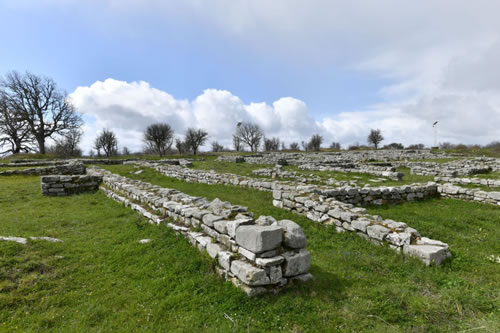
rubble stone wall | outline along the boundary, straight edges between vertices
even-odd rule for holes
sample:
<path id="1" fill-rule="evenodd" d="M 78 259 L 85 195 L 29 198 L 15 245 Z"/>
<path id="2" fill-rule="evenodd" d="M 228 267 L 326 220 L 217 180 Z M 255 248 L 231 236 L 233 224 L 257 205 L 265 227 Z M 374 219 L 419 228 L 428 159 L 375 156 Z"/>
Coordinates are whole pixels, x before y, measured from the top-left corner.
<path id="1" fill-rule="evenodd" d="M 17 175 L 71 175 L 80 175 L 85 174 L 86 170 L 85 166 L 81 163 L 68 163 L 63 165 L 57 165 L 42 167 L 38 167 L 19 170 L 9 170 L 0 172 L 0 176 Z"/>
<path id="2" fill-rule="evenodd" d="M 43 195 L 60 196 L 65 196 L 74 194 L 78 194 L 97 191 L 102 180 L 102 176 L 80 175 L 51 175 L 47 176 L 41 176 L 41 189 Z"/>
<path id="3" fill-rule="evenodd" d="M 417 257 L 427 265 L 433 263 L 438 265 L 446 258 L 451 256 L 446 243 L 421 236 L 418 231 L 410 227 L 406 223 L 385 219 L 367 214 L 365 209 L 358 207 L 321 195 L 303 192 L 273 190 L 273 205 L 305 216 L 312 221 L 328 225 L 334 225 L 338 232 L 353 232 L 366 239 L 379 244 L 385 243 L 399 252 Z"/>
<path id="4" fill-rule="evenodd" d="M 305 249 L 306 240 L 303 230 L 298 224 L 289 220 L 276 220 L 269 216 L 261 216 L 256 220 L 246 207 L 235 205 L 217 199 L 210 201 L 205 198 L 189 196 L 177 190 L 164 188 L 113 174 L 101 169 L 93 169 L 91 173 L 103 176 L 104 186 L 100 188 L 110 197 L 141 213 L 156 223 L 166 222 L 169 227 L 188 238 L 191 243 L 202 251 L 206 251 L 216 262 L 216 269 L 219 274 L 241 288 L 250 296 L 268 292 L 276 292 L 293 281 L 307 281 L 313 277 L 309 272 L 310 262 L 310 253 Z M 174 222 L 169 224 L 166 220 L 169 216 Z"/>
<path id="5" fill-rule="evenodd" d="M 479 189 L 472 189 L 456 186 L 450 183 L 446 183 L 438 186 L 438 190 L 442 197 L 459 199 L 469 201 L 473 201 L 490 204 L 496 205 L 500 205 L 500 192 L 491 192 L 483 191 Z"/>

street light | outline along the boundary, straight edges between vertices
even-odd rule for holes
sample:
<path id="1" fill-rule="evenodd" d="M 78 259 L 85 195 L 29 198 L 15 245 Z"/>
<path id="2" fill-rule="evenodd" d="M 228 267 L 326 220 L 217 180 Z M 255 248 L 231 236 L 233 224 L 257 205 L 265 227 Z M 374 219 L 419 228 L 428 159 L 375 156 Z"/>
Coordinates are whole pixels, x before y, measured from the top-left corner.
<path id="1" fill-rule="evenodd" d="M 437 147 L 437 127 L 438 121 L 435 121 L 432 126 L 434 130 L 434 147 Z"/>

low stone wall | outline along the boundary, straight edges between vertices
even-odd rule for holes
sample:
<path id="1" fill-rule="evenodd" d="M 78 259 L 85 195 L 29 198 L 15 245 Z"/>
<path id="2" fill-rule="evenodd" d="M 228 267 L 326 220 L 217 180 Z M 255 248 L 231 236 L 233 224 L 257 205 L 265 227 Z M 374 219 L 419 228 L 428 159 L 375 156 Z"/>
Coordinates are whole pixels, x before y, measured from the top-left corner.
<path id="1" fill-rule="evenodd" d="M 481 185 L 491 187 L 500 187 L 500 179 L 494 179 L 472 178 L 464 178 L 442 177 L 436 177 L 433 179 L 437 182 L 447 183 L 458 184 L 467 185 L 471 184 L 476 185 Z"/>
<path id="2" fill-rule="evenodd" d="M 496 205 L 500 205 L 500 192 L 491 192 L 483 191 L 479 189 L 473 189 L 463 188 L 459 186 L 456 186 L 450 183 L 446 183 L 438 186 L 438 190 L 442 197 L 459 199 L 469 201 L 473 201 Z"/>
<path id="3" fill-rule="evenodd" d="M 273 190 L 273 205 L 277 207 L 292 211 L 305 216 L 313 221 L 328 225 L 334 225 L 338 232 L 354 232 L 360 236 L 373 242 L 379 244 L 385 243 L 399 252 L 416 257 L 428 265 L 433 263 L 438 265 L 446 258 L 451 256 L 446 243 L 421 236 L 419 232 L 404 223 L 378 217 L 367 214 L 365 209 L 341 202 L 324 196 L 303 191 L 297 192 Z"/>
<path id="4" fill-rule="evenodd" d="M 492 172 L 498 163 L 498 159 L 492 158 L 476 158 L 474 159 L 463 159 L 440 164 L 441 163 L 432 163 L 426 162 L 422 163 L 414 162 L 406 164 L 411 170 L 411 174 L 419 175 L 432 176 L 457 177 L 458 176 L 468 176 L 476 174 Z"/>
<path id="5" fill-rule="evenodd" d="M 251 156 L 239 155 L 223 155 L 218 157 L 217 161 L 257 164 L 264 164 L 271 165 L 280 164 L 279 161 L 282 160 L 291 165 L 298 165 L 306 163 L 344 163 L 348 164 L 369 161 L 402 161 L 412 159 L 429 159 L 442 158 L 446 155 L 442 152 L 432 152 L 429 150 L 424 149 L 422 150 L 377 150 L 355 151 L 309 153 L 299 152 L 279 152 L 263 153 Z"/>
<path id="6" fill-rule="evenodd" d="M 396 203 L 408 201 L 413 201 L 438 196 L 436 183 L 406 185 L 395 187 L 341 187 L 333 188 L 329 186 L 311 185 L 298 185 L 292 182 L 277 181 L 277 180 L 269 181 L 231 174 L 221 174 L 199 170 L 182 168 L 177 166 L 166 166 L 148 162 L 135 162 L 135 164 L 147 167 L 151 167 L 162 174 L 166 176 L 190 182 L 212 184 L 222 184 L 239 186 L 253 188 L 258 190 L 269 191 L 276 189 L 295 191 L 299 191 L 306 190 L 312 193 L 317 193 L 341 201 L 354 204 L 373 205 L 380 205 L 388 203 Z"/>
<path id="7" fill-rule="evenodd" d="M 269 216 L 261 216 L 256 220 L 246 207 L 233 205 L 218 199 L 209 202 L 206 198 L 193 197 L 176 190 L 161 187 L 115 175 L 101 169 L 94 169 L 91 173 L 102 175 L 106 188 L 101 188 L 108 196 L 131 207 L 157 223 L 163 222 L 165 217 L 171 217 L 175 223 L 168 223 L 169 226 L 189 239 L 191 243 L 215 259 L 216 271 L 225 278 L 230 280 L 249 295 L 255 295 L 268 292 L 275 292 L 294 281 L 306 281 L 311 279 L 312 275 L 308 273 L 310 264 L 310 253 L 305 249 L 306 241 L 304 233 L 300 226 L 289 220 L 277 221 Z M 158 215 L 149 212 L 154 210 Z"/>
<path id="8" fill-rule="evenodd" d="M 51 175 L 55 174 L 60 175 L 78 175 L 85 174 L 86 170 L 85 166 L 81 163 L 68 163 L 63 165 L 57 165 L 44 167 L 40 167 L 18 170 L 9 170 L 0 172 L 0 176 L 19 175 Z"/>
<path id="9" fill-rule="evenodd" d="M 41 176 L 41 189 L 43 195 L 64 196 L 75 194 L 78 194 L 97 191 L 102 180 L 102 176 L 82 175 L 51 175 L 49 176 Z"/>
<path id="10" fill-rule="evenodd" d="M 299 169 L 303 170 L 318 171 L 329 171 L 349 173 L 363 173 L 382 177 L 386 177 L 395 180 L 401 180 L 404 175 L 403 173 L 396 172 L 394 167 L 387 167 L 364 165 L 360 164 L 352 168 L 348 168 L 332 166 L 320 164 L 315 164 L 307 163 L 299 165 Z"/>
<path id="11" fill-rule="evenodd" d="M 417 231 L 413 236 L 406 234 L 415 229 L 406 230 L 407 226 L 400 232 L 392 227 L 391 221 L 379 223 L 381 221 L 376 217 L 366 215 L 365 208 L 357 208 L 348 202 L 371 204 L 382 204 L 390 202 L 413 201 L 431 196 L 439 195 L 437 190 L 438 186 L 434 183 L 406 185 L 398 187 L 362 188 L 322 188 L 314 186 L 290 185 L 278 181 L 270 182 L 265 182 L 246 177 L 229 174 L 220 174 L 170 166 L 156 166 L 152 164 L 144 165 L 140 165 L 153 167 L 161 173 L 167 176 L 193 182 L 213 184 L 228 184 L 254 188 L 260 190 L 273 191 L 273 205 L 299 213 L 313 221 L 328 224 L 336 223 L 337 231 L 363 231 L 359 233 L 366 234 L 365 238 L 381 242 L 386 242 L 391 246 L 407 254 L 417 256 L 426 264 L 434 263 L 440 264 L 442 260 L 450 255 L 447 244 L 420 236 Z M 378 225 L 402 235 L 391 235 L 379 226 L 374 228 L 382 230 L 382 235 L 371 236 L 374 232 L 366 230 L 367 225 Z M 360 230 L 348 226 L 351 221 L 359 217 L 364 221 L 365 228 Z M 344 202 L 335 199 L 340 197 Z M 334 216 L 328 214 L 335 211 Z M 367 219 L 370 223 L 366 224 Z"/>

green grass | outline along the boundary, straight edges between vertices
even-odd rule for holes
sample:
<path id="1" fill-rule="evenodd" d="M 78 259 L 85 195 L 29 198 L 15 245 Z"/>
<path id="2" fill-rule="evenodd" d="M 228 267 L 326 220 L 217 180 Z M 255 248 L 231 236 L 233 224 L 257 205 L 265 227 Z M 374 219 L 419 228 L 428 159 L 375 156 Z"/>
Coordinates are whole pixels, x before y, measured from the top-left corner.
<path id="1" fill-rule="evenodd" d="M 8 167 L 0 167 L 0 172 L 14 170 L 23 170 L 37 167 L 39 166 L 28 166 L 22 167 L 10 166 Z"/>
<path id="2" fill-rule="evenodd" d="M 500 254 L 498 249 L 500 215 L 499 208 L 451 200 L 435 200 L 372 210 L 383 216 L 405 221 L 427 236 L 445 241 L 450 244 L 454 259 L 439 267 L 424 267 L 417 259 L 404 258 L 388 248 L 376 246 L 352 234 L 337 234 L 334 230 L 272 206 L 270 193 L 229 186 L 186 183 L 162 176 L 150 169 L 139 175 L 129 175 L 134 166 L 106 166 L 110 170 L 166 187 L 177 188 L 186 193 L 220 199 L 247 206 L 258 215 L 262 214 L 291 219 L 302 225 L 307 237 L 315 281 L 294 286 L 277 295 L 249 298 L 229 283 L 221 281 L 213 272 L 211 260 L 167 228 L 148 224 L 136 213 L 107 198 L 101 193 L 59 198 L 40 196 L 39 177 L 0 177 L 0 236 L 49 236 L 63 239 L 64 243 L 33 242 L 23 245 L 0 241 L 0 332 L 66 332 L 137 331 L 270 332 L 274 331 L 413 332 L 448 332 L 482 327 L 482 332 L 494 332 L 500 326 L 498 265 L 486 260 L 485 255 Z M 144 238 L 154 239 L 152 243 L 141 245 L 137 241 Z"/>
<path id="3" fill-rule="evenodd" d="M 390 331 L 437 332 L 455 331 L 480 327 L 487 332 L 494 332 L 500 323 L 499 308 L 499 266 L 486 258 L 491 254 L 500 255 L 499 238 L 500 208 L 492 206 L 446 199 L 435 199 L 417 203 L 377 208 L 370 208 L 370 212 L 405 222 L 419 230 L 423 235 L 449 243 L 454 259 L 439 267 L 425 267 L 415 259 L 405 258 L 384 247 L 379 247 L 350 234 L 338 234 L 331 228 L 318 225 L 302 217 L 271 206 L 271 193 L 229 186 L 187 183 L 163 176 L 150 169 L 139 175 L 128 175 L 133 166 L 106 166 L 108 170 L 165 187 L 176 188 L 188 194 L 220 199 L 248 206 L 257 216 L 263 214 L 292 219 L 304 227 L 312 257 L 311 272 L 317 277 L 314 282 L 289 291 L 278 297 L 293 303 L 300 297 L 303 310 L 290 307 L 292 314 L 286 327 L 294 327 L 298 330 Z M 262 311 L 283 318 L 284 313 L 276 312 L 275 305 L 268 304 L 272 298 L 265 298 L 266 302 L 258 304 Z M 269 320 L 269 326 L 275 330 L 274 320 Z"/>
<path id="4" fill-rule="evenodd" d="M 215 157 L 209 158 L 204 161 L 197 161 L 193 162 L 193 168 L 200 170 L 214 170 L 218 173 L 231 173 L 241 175 L 243 176 L 258 177 L 254 175 L 253 176 L 252 171 L 257 169 L 268 168 L 272 167 L 272 165 L 251 164 L 247 163 L 241 163 L 225 162 L 215 161 Z"/>

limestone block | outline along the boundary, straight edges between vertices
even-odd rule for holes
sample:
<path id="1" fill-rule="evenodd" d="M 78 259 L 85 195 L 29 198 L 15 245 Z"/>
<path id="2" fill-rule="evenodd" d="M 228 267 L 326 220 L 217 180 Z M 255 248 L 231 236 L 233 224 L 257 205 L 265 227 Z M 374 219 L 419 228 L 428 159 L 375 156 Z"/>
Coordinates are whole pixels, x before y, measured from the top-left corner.
<path id="1" fill-rule="evenodd" d="M 236 260 L 231 263 L 231 272 L 240 280 L 244 283 L 250 286 L 254 286 L 265 285 L 270 284 L 270 280 L 266 273 L 264 269 L 257 268 L 246 262 L 240 260 Z"/>
<path id="2" fill-rule="evenodd" d="M 299 275 L 303 274 L 308 272 L 310 265 L 310 254 L 306 249 L 301 249 L 299 253 L 287 252 L 282 255 L 285 259 L 283 266 L 283 276 L 288 277 Z"/>
<path id="3" fill-rule="evenodd" d="M 257 258 L 256 260 L 256 264 L 263 267 L 275 266 L 280 264 L 284 261 L 284 257 L 280 256 L 275 256 L 277 257 L 265 258 Z"/>
<path id="4" fill-rule="evenodd" d="M 371 225 L 367 227 L 367 234 L 372 238 L 382 241 L 386 235 L 390 232 L 390 229 L 380 225 Z"/>
<path id="5" fill-rule="evenodd" d="M 403 247 L 403 251 L 404 253 L 418 258 L 423 261 L 427 265 L 431 265 L 429 264 L 434 263 L 437 265 L 441 264 L 442 261 L 451 255 L 446 248 L 440 246 L 426 245 L 408 245 Z"/>
<path id="6" fill-rule="evenodd" d="M 236 242 L 248 250 L 255 253 L 259 253 L 274 249 L 280 246 L 283 238 L 283 228 L 278 226 L 267 226 L 249 225 L 247 226 L 243 225 L 236 229 Z"/>
<path id="7" fill-rule="evenodd" d="M 227 225 L 228 221 L 224 220 L 220 221 L 217 221 L 213 223 L 213 227 L 219 232 L 223 234 L 227 234 Z"/>
<path id="8" fill-rule="evenodd" d="M 271 225 L 274 223 L 276 223 L 276 219 L 275 219 L 271 216 L 266 216 L 262 215 L 256 220 L 255 221 L 256 224 L 262 226 L 266 226 Z"/>
<path id="9" fill-rule="evenodd" d="M 214 222 L 220 221 L 224 218 L 223 217 L 216 215 L 210 214 L 206 214 L 208 215 L 204 215 L 202 219 L 203 223 L 211 227 L 215 226 L 214 225 Z"/>
<path id="10" fill-rule="evenodd" d="M 398 246 L 410 245 L 411 239 L 411 234 L 406 232 L 399 233 L 391 232 L 393 233 L 389 233 L 386 237 L 385 240 L 391 244 Z"/>
<path id="11" fill-rule="evenodd" d="M 231 252 L 225 251 L 223 251 L 218 253 L 218 261 L 221 267 L 223 267 L 225 270 L 230 271 L 231 269 L 231 262 L 233 255 Z"/>
<path id="12" fill-rule="evenodd" d="M 294 248 L 302 248 L 306 246 L 306 238 L 303 229 L 299 225 L 292 221 L 288 220 L 281 220 L 277 222 L 277 225 L 283 228 L 284 232 L 284 243 L 287 247 Z"/>
<path id="13" fill-rule="evenodd" d="M 206 247 L 206 249 L 210 257 L 215 258 L 217 257 L 218 253 L 222 251 L 222 249 L 219 244 L 213 243 L 208 243 Z"/>
<path id="14" fill-rule="evenodd" d="M 227 230 L 228 234 L 231 238 L 235 238 L 236 234 L 236 231 L 240 226 L 252 224 L 254 219 L 246 217 L 248 218 L 243 218 L 237 219 L 234 221 L 229 221 L 226 225 Z"/>
<path id="15" fill-rule="evenodd" d="M 372 223 L 368 220 L 362 219 L 356 219 L 351 222 L 351 226 L 355 229 L 363 232 L 366 233 L 366 228 Z"/>

